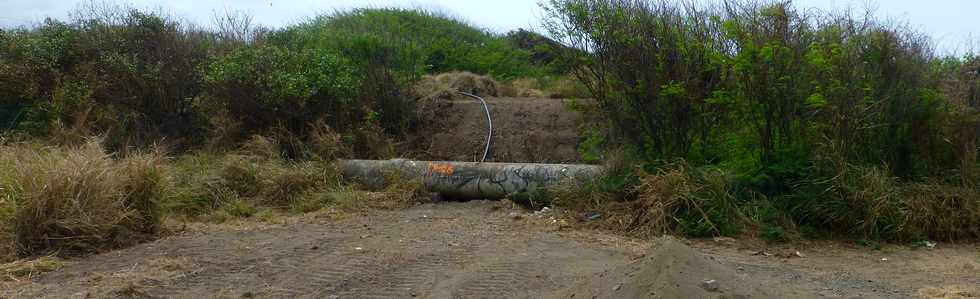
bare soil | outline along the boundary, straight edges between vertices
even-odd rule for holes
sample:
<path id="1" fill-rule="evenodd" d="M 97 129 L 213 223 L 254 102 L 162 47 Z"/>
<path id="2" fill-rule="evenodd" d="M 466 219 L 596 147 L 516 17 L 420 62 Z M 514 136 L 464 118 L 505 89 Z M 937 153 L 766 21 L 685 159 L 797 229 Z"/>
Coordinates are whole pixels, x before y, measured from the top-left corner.
<path id="1" fill-rule="evenodd" d="M 284 297 L 331 298 L 684 298 L 800 298 L 815 297 L 906 298 L 911 297 L 964 298 L 980 296 L 980 246 L 941 244 L 931 250 L 893 246 L 878 250 L 836 243 L 772 246 L 760 242 L 728 239 L 685 241 L 662 239 L 649 241 L 633 240 L 599 232 L 571 229 L 549 215 L 533 215 L 502 202 L 473 201 L 427 204 L 400 211 L 381 211 L 354 215 L 339 219 L 327 213 L 306 215 L 276 224 L 204 227 L 123 250 L 72 260 L 62 268 L 0 291 L 0 298 L 169 297 L 275 298 Z M 717 280 L 718 290 L 708 290 L 700 286 L 707 279 Z"/>
<path id="2" fill-rule="evenodd" d="M 563 163 L 576 162 L 580 160 L 577 148 L 580 139 L 579 114 L 567 108 L 570 100 L 543 98 L 506 98 L 486 97 L 486 101 L 490 110 L 493 127 L 490 151 L 486 161 L 510 162 Z M 403 150 L 409 157 L 426 160 L 479 161 L 485 149 L 488 126 L 483 106 L 478 100 L 459 96 L 429 98 L 420 102 L 420 128 L 416 139 L 412 141 L 411 149 Z"/>

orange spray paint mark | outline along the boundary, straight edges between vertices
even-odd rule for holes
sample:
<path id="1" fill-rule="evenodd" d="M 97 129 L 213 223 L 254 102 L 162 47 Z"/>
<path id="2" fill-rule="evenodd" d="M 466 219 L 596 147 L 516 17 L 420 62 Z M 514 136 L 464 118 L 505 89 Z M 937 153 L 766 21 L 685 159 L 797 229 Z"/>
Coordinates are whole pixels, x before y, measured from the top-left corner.
<path id="1" fill-rule="evenodd" d="M 433 163 L 429 163 L 428 168 L 428 172 L 431 174 L 436 173 L 444 175 L 452 175 L 454 172 L 454 166 L 450 164 Z"/>

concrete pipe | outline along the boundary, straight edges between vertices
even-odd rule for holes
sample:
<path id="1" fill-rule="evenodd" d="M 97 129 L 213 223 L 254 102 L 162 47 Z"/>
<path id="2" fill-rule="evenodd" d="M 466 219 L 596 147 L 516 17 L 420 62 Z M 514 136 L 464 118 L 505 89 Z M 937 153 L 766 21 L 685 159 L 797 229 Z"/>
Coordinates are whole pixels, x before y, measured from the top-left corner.
<path id="1" fill-rule="evenodd" d="M 340 160 L 344 180 L 357 182 L 373 188 L 380 188 L 384 186 L 385 174 L 395 171 L 408 178 L 421 178 L 429 191 L 436 192 L 449 197 L 464 199 L 499 199 L 519 194 L 528 194 L 546 186 L 569 180 L 576 182 L 584 182 L 598 177 L 602 171 L 601 167 L 593 165 L 562 164 L 512 163 L 417 161 L 399 159 L 391 160 Z"/>

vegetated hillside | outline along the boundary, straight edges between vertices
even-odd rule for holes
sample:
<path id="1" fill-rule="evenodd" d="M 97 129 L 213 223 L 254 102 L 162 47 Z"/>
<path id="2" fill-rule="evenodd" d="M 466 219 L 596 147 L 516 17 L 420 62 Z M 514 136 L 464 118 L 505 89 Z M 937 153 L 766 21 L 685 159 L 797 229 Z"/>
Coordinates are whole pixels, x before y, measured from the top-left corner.
<path id="1" fill-rule="evenodd" d="M 531 61 L 532 51 L 521 49 L 503 35 L 491 33 L 443 15 L 419 10 L 389 9 L 362 9 L 319 16 L 306 22 L 278 30 L 251 27 L 248 15 L 233 13 L 217 16 L 215 29 L 205 29 L 161 13 L 92 3 L 74 12 L 71 21 L 47 20 L 35 27 L 0 29 L 0 173 L 0 260 L 57 252 L 64 254 L 95 252 L 154 237 L 162 218 L 173 217 L 212 221 L 266 214 L 270 211 L 308 211 L 351 204 L 352 208 L 397 206 L 414 201 L 420 193 L 414 181 L 389 186 L 395 190 L 373 198 L 340 183 L 330 162 L 339 157 L 393 158 L 396 143 L 417 131 L 416 100 L 429 95 L 416 93 L 415 85 L 430 73 L 459 69 L 509 80 L 481 79 L 508 88 L 500 94 L 543 94 L 544 87 L 571 86 L 560 93 L 577 93 L 561 74 Z M 163 158 L 163 150 L 176 157 Z"/>
<path id="2" fill-rule="evenodd" d="M 837 14 L 797 9 L 790 3 L 727 1 L 717 6 L 676 4 L 670 1 L 626 1 L 550 0 L 545 27 L 557 40 L 587 52 L 565 51 L 564 60 L 574 62 L 575 73 L 593 94 L 599 107 L 591 112 L 608 122 L 609 136 L 603 130 L 589 134 L 589 143 L 622 148 L 628 161 L 642 161 L 644 170 L 638 177 L 628 170 L 594 188 L 603 204 L 589 208 L 621 210 L 625 219 L 614 219 L 609 222 L 635 232 L 680 231 L 695 235 L 733 234 L 743 229 L 758 230 L 771 239 L 840 234 L 870 239 L 881 238 L 897 240 L 980 238 L 978 139 L 980 99 L 978 92 L 977 57 L 946 58 L 935 55 L 930 39 L 904 25 L 843 13 Z"/>
<path id="3" fill-rule="evenodd" d="M 298 48 L 323 48 L 338 49 L 351 56 L 366 59 L 384 59 L 383 64 L 407 75 L 416 75 L 454 71 L 468 71 L 481 74 L 487 74 L 499 79 L 511 79 L 546 75 L 548 71 L 534 64 L 531 49 L 520 48 L 504 36 L 489 32 L 457 19 L 435 12 L 416 10 L 388 9 L 357 9 L 350 11 L 321 16 L 279 32 L 269 39 L 274 42 L 285 44 Z"/>
<path id="4" fill-rule="evenodd" d="M 559 76 L 546 66 L 531 63 L 532 52 L 517 47 L 503 35 L 495 34 L 442 14 L 418 10 L 394 9 L 358 9 L 317 16 L 305 22 L 277 30 L 250 27 L 250 17 L 236 13 L 218 17 L 217 31 L 206 30 L 162 14 L 119 7 L 91 5 L 77 11 L 72 21 L 49 20 L 35 27 L 6 29 L 0 33 L 0 121 L 4 130 L 54 138 L 76 144 L 83 135 L 103 134 L 112 151 L 145 146 L 163 140 L 176 149 L 233 146 L 255 134 L 272 135 L 278 140 L 291 143 L 286 149 L 289 156 L 303 158 L 309 150 L 299 143 L 309 143 L 311 126 L 318 123 L 340 133 L 360 157 L 378 157 L 391 155 L 383 150 L 386 139 L 402 137 L 413 125 L 415 95 L 409 89 L 422 75 L 453 70 L 469 71 L 508 80 L 523 77 Z"/>

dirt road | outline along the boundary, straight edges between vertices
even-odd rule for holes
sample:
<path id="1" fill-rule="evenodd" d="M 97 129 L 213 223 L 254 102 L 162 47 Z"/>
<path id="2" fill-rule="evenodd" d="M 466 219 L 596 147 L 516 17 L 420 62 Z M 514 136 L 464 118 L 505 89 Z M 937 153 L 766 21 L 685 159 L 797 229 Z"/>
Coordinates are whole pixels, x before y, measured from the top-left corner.
<path id="1" fill-rule="evenodd" d="M 548 216 L 537 217 L 496 202 L 474 201 L 463 203 L 428 204 L 401 211 L 375 212 L 340 219 L 309 217 L 279 226 L 209 228 L 91 257 L 73 260 L 60 270 L 39 276 L 32 281 L 0 292 L 0 297 L 82 298 L 87 297 L 221 297 L 226 298 L 275 297 L 342 298 L 565 298 L 618 297 L 616 292 L 639 290 L 646 293 L 621 293 L 628 297 L 668 297 L 682 295 L 696 297 L 736 297 L 733 284 L 757 284 L 769 289 L 791 290 L 794 297 L 865 297 L 896 298 L 920 296 L 979 295 L 971 286 L 980 286 L 980 252 L 976 245 L 942 246 L 934 250 L 871 251 L 859 248 L 805 248 L 806 257 L 779 257 L 787 248 L 770 248 L 771 255 L 753 254 L 755 245 L 723 241 L 687 242 L 697 250 L 681 245 L 671 247 L 675 252 L 655 252 L 656 242 L 630 240 L 600 233 L 561 229 Z M 720 291 L 693 293 L 704 277 L 721 279 Z M 635 275 L 644 273 L 643 266 L 669 275 L 648 278 Z M 665 289 L 673 288 L 688 289 L 687 293 L 672 293 Z M 713 277 L 718 271 L 735 273 L 728 277 Z M 664 259 L 665 255 L 686 257 Z M 766 295 L 747 293 L 754 298 Z M 652 283 L 651 279 L 671 280 Z"/>

